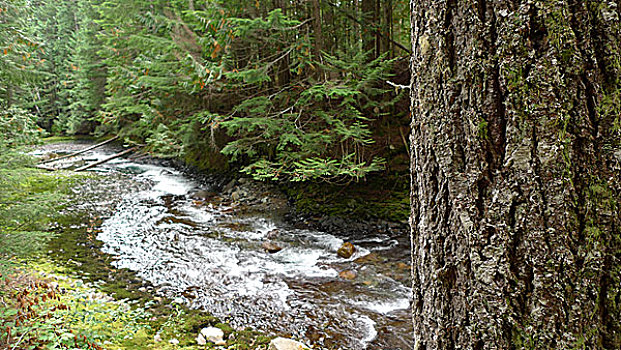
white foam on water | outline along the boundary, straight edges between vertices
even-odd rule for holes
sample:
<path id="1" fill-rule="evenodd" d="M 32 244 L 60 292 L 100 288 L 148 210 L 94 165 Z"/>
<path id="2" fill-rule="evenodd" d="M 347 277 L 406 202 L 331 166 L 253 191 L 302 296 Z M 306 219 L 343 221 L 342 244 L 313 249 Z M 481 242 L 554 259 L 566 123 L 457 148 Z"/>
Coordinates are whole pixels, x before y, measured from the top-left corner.
<path id="1" fill-rule="evenodd" d="M 369 317 L 362 315 L 364 316 L 360 316 L 359 320 L 364 331 L 365 336 L 361 339 L 362 345 L 366 348 L 370 342 L 371 342 L 377 337 L 378 333 L 376 329 L 375 330 L 376 322 L 369 318 Z"/>
<path id="2" fill-rule="evenodd" d="M 375 301 L 365 302 L 356 302 L 355 304 L 369 310 L 373 311 L 377 313 L 386 314 L 399 310 L 410 309 L 410 302 L 408 298 L 401 298 L 394 300 Z"/>
<path id="3" fill-rule="evenodd" d="M 322 232 L 316 231 L 301 230 L 297 231 L 305 236 L 304 237 L 312 243 L 328 250 L 336 252 L 340 248 L 344 242 L 343 240 L 330 234 Z"/>
<path id="4" fill-rule="evenodd" d="M 326 252 L 318 249 L 291 247 L 269 256 L 273 259 L 264 261 L 264 265 L 267 270 L 274 274 L 281 274 L 288 277 L 309 277 L 313 278 L 328 277 L 334 277 L 338 276 L 338 272 L 332 268 L 325 267 L 321 266 L 320 261 Z"/>
<path id="5" fill-rule="evenodd" d="M 332 265 L 339 267 L 369 253 L 369 250 L 356 245 L 356 253 L 349 259 L 339 258 L 336 252 L 345 241 L 329 233 L 306 230 L 294 230 L 283 228 L 272 220 L 261 217 L 237 217 L 219 206 L 197 206 L 187 196 L 198 185 L 180 172 L 157 166 L 128 163 L 120 163 L 113 166 L 139 168 L 137 177 L 154 184 L 149 190 L 130 194 L 111 218 L 105 220 L 98 238 L 104 242 L 104 251 L 116 256 L 115 266 L 136 271 L 137 275 L 152 283 L 164 294 L 174 297 L 188 291 L 197 297 L 191 302 L 196 306 L 212 308 L 226 315 L 254 312 L 276 315 L 283 310 L 303 319 L 306 311 L 296 309 L 302 297 L 295 294 L 297 281 L 338 277 L 338 272 Z M 352 321 L 347 327 L 361 336 L 351 340 L 354 347 L 367 348 L 378 336 L 375 321 L 358 312 L 386 314 L 409 307 L 408 293 L 391 285 L 389 296 L 382 293 L 375 298 L 375 291 L 363 299 L 343 300 L 334 299 L 337 304 L 346 304 L 359 310 L 342 317 Z M 284 249 L 274 255 L 261 250 L 261 242 L 266 240 L 269 232 L 274 230 L 282 231 L 272 239 Z M 224 240 L 201 234 L 202 229 L 223 233 Z M 317 299 L 311 303 L 315 308 L 327 302 Z M 169 195 L 185 197 L 175 199 L 170 203 Z M 164 220 L 168 217 L 174 217 L 182 221 Z M 236 227 L 237 223 L 243 228 L 238 230 L 225 227 Z M 331 312 L 318 312 L 326 318 Z M 325 295 L 328 301 L 333 299 L 333 295 Z M 186 225 L 184 220 L 189 220 L 191 225 Z M 290 289 L 288 283 L 294 283 Z"/>
<path id="6" fill-rule="evenodd" d="M 214 213 L 205 208 L 198 207 L 188 204 L 180 208 L 184 213 L 188 215 L 189 218 L 198 223 L 209 223 L 214 222 L 216 217 Z"/>

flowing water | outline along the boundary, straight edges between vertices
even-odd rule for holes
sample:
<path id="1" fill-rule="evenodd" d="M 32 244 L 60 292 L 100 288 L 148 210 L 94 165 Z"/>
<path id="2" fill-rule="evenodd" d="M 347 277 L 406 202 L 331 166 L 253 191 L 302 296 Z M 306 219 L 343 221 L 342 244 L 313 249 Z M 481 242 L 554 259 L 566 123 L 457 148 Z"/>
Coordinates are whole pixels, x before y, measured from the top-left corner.
<path id="1" fill-rule="evenodd" d="M 209 312 L 237 328 L 251 327 L 268 333 L 286 335 L 330 349 L 411 349 L 412 330 L 410 313 L 409 262 L 409 245 L 406 233 L 396 234 L 371 231 L 362 236 L 340 236 L 326 232 L 295 228 L 283 221 L 282 215 L 263 211 L 239 210 L 244 204 L 223 200 L 216 195 L 214 200 L 197 200 L 191 196 L 199 188 L 213 189 L 172 168 L 118 159 L 96 168 L 98 172 L 119 173 L 145 184 L 141 189 L 121 194 L 121 200 L 112 214 L 104 220 L 96 238 L 102 242 L 102 251 L 112 257 L 114 267 L 130 269 L 155 288 L 155 293 Z M 356 253 L 349 259 L 340 258 L 335 252 L 347 240 L 356 246 Z M 274 254 L 265 252 L 262 245 L 267 239 L 284 249 Z M 112 153 L 106 150 L 87 153 L 85 158 L 100 159 Z M 354 280 L 339 278 L 339 272 L 352 269 L 358 273 Z"/>

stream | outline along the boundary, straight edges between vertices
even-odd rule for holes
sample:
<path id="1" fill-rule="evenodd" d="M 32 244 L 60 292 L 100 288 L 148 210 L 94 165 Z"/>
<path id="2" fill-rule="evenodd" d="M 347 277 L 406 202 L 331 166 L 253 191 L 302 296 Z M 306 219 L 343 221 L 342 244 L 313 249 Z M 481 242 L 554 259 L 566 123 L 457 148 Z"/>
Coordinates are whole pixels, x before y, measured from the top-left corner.
<path id="1" fill-rule="evenodd" d="M 129 270 L 152 287 L 152 293 L 208 312 L 239 329 L 249 327 L 271 334 L 287 336 L 328 349 L 412 349 L 412 331 L 410 305 L 411 293 L 409 275 L 409 238 L 407 232 L 393 233 L 370 228 L 368 233 L 352 235 L 297 228 L 283 220 L 283 211 L 263 205 L 271 201 L 270 194 L 256 193 L 251 204 L 224 194 L 215 184 L 201 181 L 174 168 L 120 158 L 96 167 L 92 171 L 118 179 L 108 183 L 130 180 L 140 184 L 129 191 L 113 187 L 103 190 L 120 192 L 112 210 L 104 217 L 95 233 L 100 247 L 114 268 Z M 89 161 L 104 158 L 114 153 L 114 148 L 102 148 L 82 155 Z M 345 241 L 353 243 L 357 250 L 350 259 L 339 257 L 336 252 Z M 265 251 L 262 245 L 267 240 L 283 249 L 272 254 Z M 338 273 L 348 270 L 355 271 L 353 280 L 342 278 Z M 197 190 L 208 194 L 197 199 Z M 59 148 L 53 151 L 61 153 L 72 151 Z"/>

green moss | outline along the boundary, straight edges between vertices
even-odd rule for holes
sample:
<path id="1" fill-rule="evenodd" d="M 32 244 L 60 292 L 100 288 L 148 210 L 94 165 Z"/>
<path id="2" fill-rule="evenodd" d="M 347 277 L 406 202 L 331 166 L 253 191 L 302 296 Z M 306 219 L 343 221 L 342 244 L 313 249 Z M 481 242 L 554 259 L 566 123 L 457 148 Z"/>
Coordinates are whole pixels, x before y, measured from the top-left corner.
<path id="1" fill-rule="evenodd" d="M 195 334 L 196 335 L 204 328 L 221 324 L 218 318 L 197 310 L 186 310 L 186 316 L 185 316 L 182 328 L 187 333 Z M 227 327 L 229 325 L 224 325 Z"/>
<path id="2" fill-rule="evenodd" d="M 234 332 L 234 329 L 228 325 L 223 323 L 218 323 L 214 325 L 214 326 L 220 329 L 225 333 L 225 337 L 227 337 Z"/>
<path id="3" fill-rule="evenodd" d="M 288 196 L 294 200 L 296 208 L 300 214 L 334 216 L 348 219 L 367 220 L 380 219 L 395 222 L 406 222 L 410 214 L 409 176 L 395 176 L 388 177 L 371 177 L 366 181 L 358 183 L 353 183 L 345 187 L 332 185 L 313 183 L 305 183 L 292 186 L 288 185 L 282 188 Z"/>
<path id="4" fill-rule="evenodd" d="M 58 143 L 65 142 L 69 142 L 79 140 L 94 140 L 94 137 L 88 137 L 80 136 L 82 137 L 72 136 L 50 136 L 52 137 L 47 137 L 42 139 L 43 143 L 48 144 Z"/>
<path id="5" fill-rule="evenodd" d="M 215 151 L 205 144 L 205 148 L 198 147 L 194 147 L 186 149 L 183 160 L 186 164 L 193 166 L 200 170 L 206 171 L 206 170 L 214 172 L 226 172 L 231 170 L 230 165 L 227 158 L 219 152 Z"/>

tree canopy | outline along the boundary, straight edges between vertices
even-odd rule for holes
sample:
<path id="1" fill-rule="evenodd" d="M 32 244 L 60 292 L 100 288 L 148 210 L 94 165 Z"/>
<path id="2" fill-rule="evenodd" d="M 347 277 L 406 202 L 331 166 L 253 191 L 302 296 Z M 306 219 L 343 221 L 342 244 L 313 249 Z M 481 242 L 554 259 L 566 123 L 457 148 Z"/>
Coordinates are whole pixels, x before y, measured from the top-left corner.
<path id="1" fill-rule="evenodd" d="M 293 181 L 322 180 L 345 183 L 385 169 L 387 156 L 396 149 L 406 153 L 405 137 L 407 125 L 407 95 L 385 83 L 399 74 L 406 79 L 409 35 L 409 8 L 406 1 L 262 1 L 132 1 L 38 0 L 29 2 L 6 2 L 2 30 L 7 32 L 0 43 L 4 50 L 2 74 L 8 84 L 0 92 L 0 103 L 18 105 L 37 115 L 41 127 L 58 134 L 121 133 L 128 141 L 147 145 L 150 151 L 160 156 L 185 158 L 187 162 L 215 169 L 227 168 L 231 164 L 258 179 Z"/>

